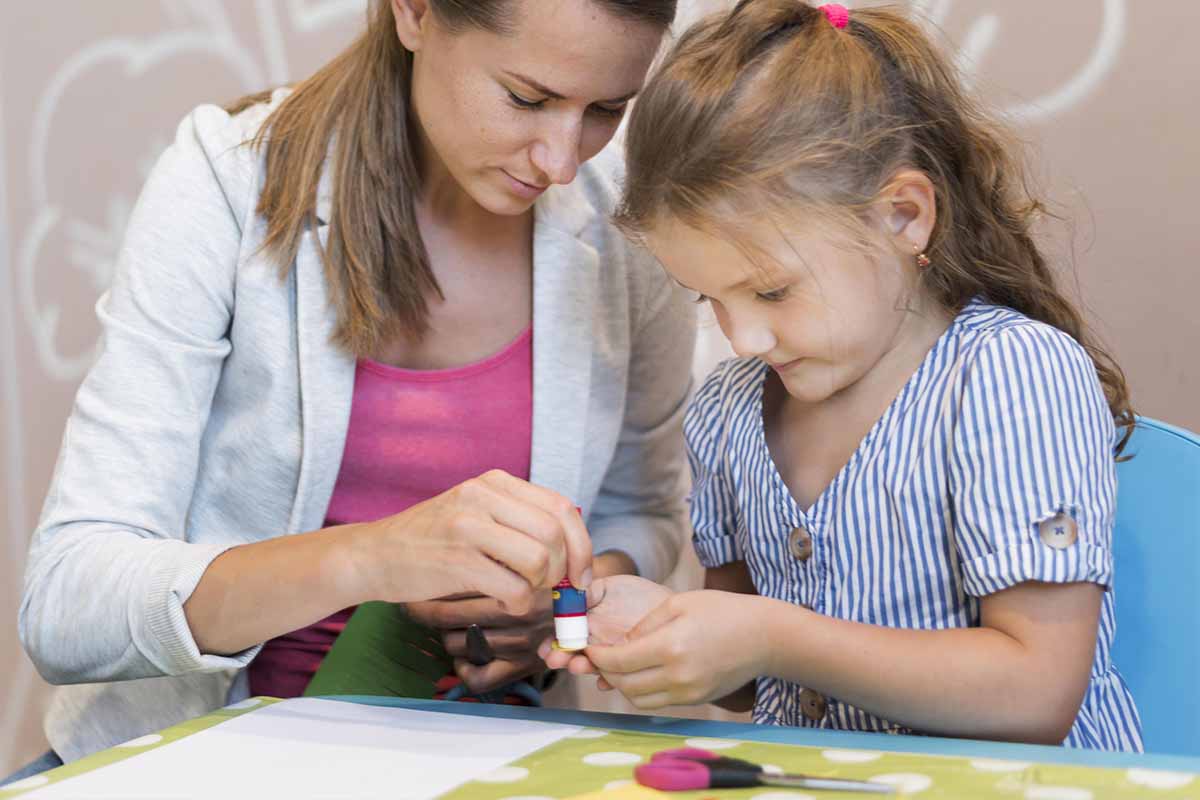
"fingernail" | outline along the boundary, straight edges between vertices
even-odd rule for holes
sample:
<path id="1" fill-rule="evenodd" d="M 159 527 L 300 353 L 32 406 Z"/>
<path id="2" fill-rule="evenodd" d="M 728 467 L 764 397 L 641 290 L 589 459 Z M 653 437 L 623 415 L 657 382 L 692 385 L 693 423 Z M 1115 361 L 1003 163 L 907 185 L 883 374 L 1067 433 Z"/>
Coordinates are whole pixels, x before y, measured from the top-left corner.
<path id="1" fill-rule="evenodd" d="M 581 576 L 582 586 L 579 588 L 586 589 L 590 588 L 593 578 L 593 570 L 589 567 L 583 571 Z"/>

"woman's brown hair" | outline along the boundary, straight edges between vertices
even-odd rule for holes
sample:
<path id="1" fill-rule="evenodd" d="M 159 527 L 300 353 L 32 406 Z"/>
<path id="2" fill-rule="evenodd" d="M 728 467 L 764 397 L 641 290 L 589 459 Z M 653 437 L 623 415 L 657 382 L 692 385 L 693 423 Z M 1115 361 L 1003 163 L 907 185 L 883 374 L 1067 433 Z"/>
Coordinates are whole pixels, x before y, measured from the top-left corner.
<path id="1" fill-rule="evenodd" d="M 263 249 L 277 261 L 284 276 L 290 271 L 305 231 L 316 228 L 316 202 L 323 170 L 332 168 L 332 201 L 327 242 L 320 250 L 331 299 L 338 316 L 334 342 L 354 355 L 376 355 L 382 344 L 401 335 L 419 340 L 428 330 L 428 297 L 441 295 L 418 228 L 415 211 L 421 184 L 419 141 L 409 104 L 413 56 L 399 42 L 391 0 L 371 0 L 366 30 L 343 52 L 296 88 L 269 116 L 250 144 L 266 150 L 266 176 L 256 211 L 268 221 Z M 498 33 L 508 32 L 513 24 L 514 0 L 427 0 L 438 21 L 452 31 L 476 28 Z M 592 0 L 611 14 L 668 28 L 674 19 L 677 0 Z M 225 108 L 232 115 L 269 99 L 269 92 L 244 97 Z"/>
<path id="2" fill-rule="evenodd" d="M 935 187 L 937 217 L 921 276 L 934 298 L 953 311 L 978 294 L 1066 332 L 1086 349 L 1094 363 L 1115 422 L 1124 431 L 1115 451 L 1121 453 L 1135 421 L 1124 376 L 1112 357 L 1094 339 L 1074 305 L 1062 293 L 1030 230 L 1045 206 L 1031 195 L 1016 142 L 965 90 L 953 67 L 915 23 L 891 8 L 854 9 L 844 30 L 836 28 L 822 11 L 798 0 L 743 0 L 729 13 L 710 17 L 685 33 L 641 94 L 631 116 L 627 137 L 627 179 L 616 222 L 630 236 L 644 235 L 664 214 L 695 225 L 730 230 L 740 213 L 795 213 L 798 207 L 822 216 L 834 209 L 845 219 L 856 218 L 903 168 L 925 173 Z"/>

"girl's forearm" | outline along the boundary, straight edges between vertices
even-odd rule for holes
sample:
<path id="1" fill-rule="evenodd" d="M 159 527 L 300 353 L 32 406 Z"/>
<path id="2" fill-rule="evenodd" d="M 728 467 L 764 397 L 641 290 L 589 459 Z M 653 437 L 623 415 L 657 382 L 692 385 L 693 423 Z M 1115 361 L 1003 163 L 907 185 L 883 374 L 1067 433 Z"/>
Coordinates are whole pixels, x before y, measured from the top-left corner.
<path id="1" fill-rule="evenodd" d="M 963 737 L 1060 744 L 1069 732 L 1083 697 L 1068 669 L 1050 669 L 1015 637 L 987 627 L 937 630 L 898 629 L 846 621 L 822 615 L 782 601 L 763 598 L 763 624 L 768 626 L 773 648 L 766 661 L 769 675 L 805 686 L 887 720 L 926 733 Z"/>

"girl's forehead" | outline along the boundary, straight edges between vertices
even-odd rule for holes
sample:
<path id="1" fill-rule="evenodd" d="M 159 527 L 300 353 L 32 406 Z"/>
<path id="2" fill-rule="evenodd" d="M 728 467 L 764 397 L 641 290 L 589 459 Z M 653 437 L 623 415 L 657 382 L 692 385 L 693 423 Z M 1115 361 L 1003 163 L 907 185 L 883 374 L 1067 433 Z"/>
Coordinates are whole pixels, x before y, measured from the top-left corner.
<path id="1" fill-rule="evenodd" d="M 646 236 L 646 244 L 677 281 L 690 288 L 714 291 L 743 283 L 759 288 L 810 272 L 813 263 L 827 262 L 834 249 L 819 233 L 806 233 L 800 230 L 787 231 L 759 220 L 747 220 L 741 225 L 690 223 L 678 219 L 666 218 L 656 222 Z"/>

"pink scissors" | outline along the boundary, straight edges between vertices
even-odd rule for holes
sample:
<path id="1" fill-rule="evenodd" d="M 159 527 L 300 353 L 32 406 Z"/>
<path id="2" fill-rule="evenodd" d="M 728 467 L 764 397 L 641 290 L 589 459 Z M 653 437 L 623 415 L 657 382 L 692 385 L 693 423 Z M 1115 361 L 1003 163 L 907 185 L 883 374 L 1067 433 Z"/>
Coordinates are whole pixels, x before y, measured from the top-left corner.
<path id="1" fill-rule="evenodd" d="M 883 783 L 785 774 L 775 769 L 758 765 L 748 761 L 722 756 L 706 750 L 694 748 L 681 748 L 656 752 L 648 763 L 635 767 L 635 779 L 643 786 L 663 791 L 682 791 L 725 788 L 741 788 L 759 786 L 777 786 L 817 790 L 894 794 L 894 787 Z"/>

